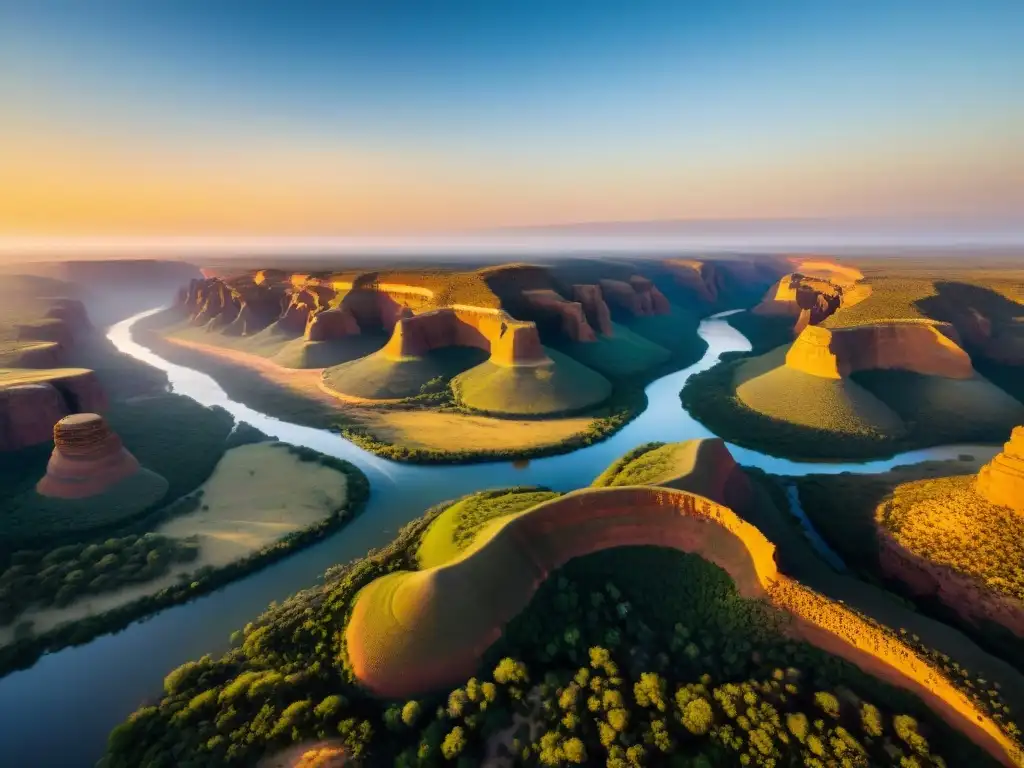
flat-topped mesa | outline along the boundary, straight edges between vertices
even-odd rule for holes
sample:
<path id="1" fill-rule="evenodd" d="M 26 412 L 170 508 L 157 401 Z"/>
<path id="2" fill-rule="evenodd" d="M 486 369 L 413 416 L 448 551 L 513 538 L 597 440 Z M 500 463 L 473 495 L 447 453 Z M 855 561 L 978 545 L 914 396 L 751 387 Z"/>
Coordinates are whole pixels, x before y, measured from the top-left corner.
<path id="1" fill-rule="evenodd" d="M 820 323 L 842 305 L 843 287 L 825 279 L 807 276 L 800 273 L 791 273 L 783 277 L 768 290 L 762 300 L 752 311 L 756 314 L 770 316 L 799 316 L 806 312 L 807 316 L 804 325 Z"/>
<path id="2" fill-rule="evenodd" d="M 998 454 L 980 470 L 976 483 L 976 491 L 991 503 L 1008 507 L 1018 512 L 1024 513 L 1024 427 L 1017 427 L 1012 431 L 1010 440 L 1004 445 L 1004 450 Z"/>
<path id="3" fill-rule="evenodd" d="M 948 323 L 901 321 L 835 329 L 812 325 L 803 329 L 786 354 L 786 366 L 818 377 L 836 379 L 844 378 L 857 371 L 877 369 L 895 369 L 958 379 L 973 378 L 974 372 L 970 358 L 959 345 L 955 329 Z"/>
<path id="4" fill-rule="evenodd" d="M 474 347 L 490 352 L 490 362 L 503 366 L 536 366 L 552 362 L 543 350 L 535 323 L 515 320 L 505 312 L 468 307 L 458 306 L 431 311 L 400 319 L 396 324 L 391 338 L 382 351 L 385 357 L 396 361 L 413 357 L 419 357 L 434 349 L 452 346 Z"/>
<path id="5" fill-rule="evenodd" d="M 603 336 L 612 336 L 613 332 L 611 316 L 608 306 L 604 299 L 600 286 L 593 284 L 577 284 L 572 286 L 573 300 L 581 304 L 590 326 Z"/>
<path id="6" fill-rule="evenodd" d="M 36 486 L 38 494 L 52 498 L 71 499 L 87 498 L 102 493 L 120 481 L 141 471 L 139 463 L 123 446 L 119 437 L 111 430 L 102 416 L 92 413 L 83 413 L 64 417 L 53 426 L 54 449 L 48 464 L 46 474 Z"/>
<path id="7" fill-rule="evenodd" d="M 557 316 L 560 320 L 561 333 L 570 340 L 574 342 L 596 342 L 596 335 L 589 323 L 581 303 L 569 301 L 553 290 L 549 289 L 522 291 L 522 298 L 532 309 L 541 314 Z"/>
<path id="8" fill-rule="evenodd" d="M 45 314 L 47 318 L 62 320 L 70 326 L 72 333 L 89 330 L 93 328 L 84 304 L 80 300 L 67 298 L 57 298 L 52 300 L 52 304 Z"/>

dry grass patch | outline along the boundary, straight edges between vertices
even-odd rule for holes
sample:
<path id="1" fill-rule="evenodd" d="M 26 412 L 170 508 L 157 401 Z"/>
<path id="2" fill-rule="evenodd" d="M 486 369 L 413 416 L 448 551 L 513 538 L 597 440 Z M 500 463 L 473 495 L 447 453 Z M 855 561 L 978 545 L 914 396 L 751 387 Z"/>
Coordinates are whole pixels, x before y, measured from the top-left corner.
<path id="1" fill-rule="evenodd" d="M 62 624 L 101 614 L 172 586 L 201 568 L 219 568 L 252 554 L 288 535 L 306 528 L 327 518 L 345 503 L 347 480 L 344 474 L 315 462 L 304 462 L 283 444 L 257 443 L 236 448 L 225 453 L 209 480 L 203 485 L 202 506 L 193 512 L 173 518 L 155 529 L 153 533 L 177 539 L 195 537 L 199 545 L 199 557 L 188 563 L 178 564 L 162 577 L 115 591 L 93 595 L 62 608 L 50 608 L 25 611 L 18 621 L 30 621 L 36 635 Z M 0 628 L 0 646 L 14 640 L 14 627 Z"/>
<path id="2" fill-rule="evenodd" d="M 1008 508 L 990 504 L 974 490 L 975 477 L 970 475 L 926 479 L 897 486 L 892 495 L 875 509 L 875 520 L 892 534 L 898 545 L 927 560 L 978 580 L 990 589 L 1017 599 L 1024 599 L 1024 518 Z"/>

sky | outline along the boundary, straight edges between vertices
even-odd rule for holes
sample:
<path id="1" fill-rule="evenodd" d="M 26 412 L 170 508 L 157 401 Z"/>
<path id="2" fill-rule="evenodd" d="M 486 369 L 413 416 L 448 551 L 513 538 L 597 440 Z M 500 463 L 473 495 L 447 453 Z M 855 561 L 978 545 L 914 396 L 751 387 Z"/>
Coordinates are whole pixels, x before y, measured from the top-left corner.
<path id="1" fill-rule="evenodd" d="M 0 238 L 143 236 L 331 236 L 396 235 L 607 221 L 877 217 L 980 220 L 1024 217 L 1024 1 L 866 0 L 629 0 L 451 0 L 284 2 L 209 0 L 0 0 Z"/>

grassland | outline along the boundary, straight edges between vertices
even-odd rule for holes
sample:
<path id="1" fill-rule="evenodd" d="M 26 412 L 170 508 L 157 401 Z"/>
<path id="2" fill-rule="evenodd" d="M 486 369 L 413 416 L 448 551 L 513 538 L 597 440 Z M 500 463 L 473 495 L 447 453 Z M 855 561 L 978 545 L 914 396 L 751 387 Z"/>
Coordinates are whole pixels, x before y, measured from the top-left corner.
<path id="1" fill-rule="evenodd" d="M 372 401 L 403 400 L 446 388 L 447 381 L 487 359 L 487 353 L 479 349 L 466 347 L 447 347 L 432 351 L 426 355 L 398 360 L 391 359 L 380 352 L 327 369 L 323 375 L 324 384 L 343 399 L 348 398 Z"/>
<path id="2" fill-rule="evenodd" d="M 552 345 L 556 349 L 589 368 L 611 379 L 634 376 L 666 363 L 673 355 L 669 350 L 649 340 L 639 333 L 623 325 L 613 324 L 613 336 L 598 336 L 595 342 L 574 342 L 562 341 Z M 679 336 L 685 335 L 680 331 Z"/>
<path id="3" fill-rule="evenodd" d="M 900 546 L 934 564 L 945 567 L 981 582 L 987 588 L 1018 600 L 1024 600 L 1024 518 L 1008 508 L 991 504 L 974 491 L 974 478 L 970 476 L 924 479 L 897 486 L 892 493 L 875 511 L 875 521 L 891 533 Z"/>
<path id="4" fill-rule="evenodd" d="M 523 511 L 560 495 L 552 491 L 535 487 L 482 492 L 465 497 L 446 509 L 431 522 L 419 543 L 416 558 L 420 568 L 432 568 L 454 559 L 470 544 L 477 535 L 486 536 L 482 531 L 489 523 Z"/>
<path id="5" fill-rule="evenodd" d="M 577 558 L 548 577 L 524 611 L 509 624 L 478 670 L 457 686 L 406 701 L 378 700 L 350 681 L 332 641 L 357 591 L 381 575 L 417 567 L 417 556 L 435 521 L 454 505 L 448 501 L 403 529 L 396 541 L 371 556 L 328 571 L 324 584 L 297 595 L 248 625 L 225 656 L 191 662 L 168 674 L 161 699 L 141 709 L 112 733 L 104 768 L 134 768 L 145 755 L 174 750 L 180 760 L 248 765 L 293 743 L 332 736 L 343 744 L 348 759 L 374 765 L 414 765 L 419 759 L 481 765 L 490 737 L 513 724 L 534 718 L 542 727 L 514 733 L 518 760 L 595 764 L 627 759 L 627 744 L 646 747 L 629 753 L 640 764 L 670 758 L 684 765 L 729 765 L 770 756 L 779 764 L 813 758 L 840 764 L 840 753 L 855 765 L 930 764 L 939 755 L 947 765 L 992 765 L 991 760 L 934 716 L 919 700 L 814 647 L 781 633 L 785 621 L 762 602 L 741 597 L 727 574 L 694 555 L 653 547 L 621 548 Z M 232 729 L 219 740 L 208 735 L 229 717 Z M 1017 726 L 1001 709 L 997 717 L 1009 733 Z M 1002 705 L 993 690 L 993 707 Z"/>
<path id="6" fill-rule="evenodd" d="M 684 407 L 705 426 L 724 439 L 744 446 L 793 459 L 861 459 L 881 457 L 918 448 L 957 442 L 1000 443 L 1012 427 L 1024 421 L 1024 406 L 979 374 L 964 381 L 895 370 L 862 371 L 847 379 L 825 379 L 784 367 L 785 347 L 755 357 L 726 356 L 720 364 L 689 379 L 681 395 Z"/>
<path id="7" fill-rule="evenodd" d="M 476 411 L 492 414 L 542 416 L 565 415 L 585 411 L 601 404 L 613 393 L 611 383 L 598 373 L 553 349 L 545 348 L 553 363 L 535 366 L 501 366 L 487 361 L 454 377 L 451 386 L 456 402 Z"/>
<path id="8" fill-rule="evenodd" d="M 274 325 L 250 336 L 234 336 L 229 334 L 212 332 L 204 328 L 194 326 L 185 321 L 179 321 L 163 328 L 162 333 L 172 338 L 202 344 L 212 344 L 245 353 L 262 357 L 283 368 L 298 369 L 317 369 L 344 364 L 372 354 L 381 348 L 388 339 L 383 333 L 370 332 L 327 341 L 308 341 L 302 336 L 283 333 Z"/>
<path id="9" fill-rule="evenodd" d="M 669 351 L 679 368 L 687 367 L 701 358 L 707 348 L 707 344 L 696 334 L 701 316 L 695 312 L 673 304 L 670 313 L 666 315 L 639 316 L 625 320 L 624 323 L 629 330 L 642 337 Z"/>
<path id="10" fill-rule="evenodd" d="M 611 487 L 635 485 L 656 485 L 692 471 L 700 441 L 687 441 L 680 443 L 669 443 L 665 444 L 649 443 L 631 451 L 608 467 L 592 484 L 595 487 Z"/>

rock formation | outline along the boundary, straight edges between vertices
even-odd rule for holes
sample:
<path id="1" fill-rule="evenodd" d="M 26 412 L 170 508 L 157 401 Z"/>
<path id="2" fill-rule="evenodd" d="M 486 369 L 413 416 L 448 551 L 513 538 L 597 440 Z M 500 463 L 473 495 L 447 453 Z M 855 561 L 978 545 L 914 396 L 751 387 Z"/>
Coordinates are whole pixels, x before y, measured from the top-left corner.
<path id="1" fill-rule="evenodd" d="M 604 299 L 600 286 L 593 284 L 578 284 L 572 286 L 573 300 L 581 304 L 585 313 L 589 325 L 604 337 L 613 335 L 612 323 L 610 311 Z"/>
<path id="2" fill-rule="evenodd" d="M 599 281 L 604 296 L 607 301 L 633 316 L 644 316 L 670 313 L 670 305 L 666 298 L 649 279 L 639 276 L 631 276 L 628 282 L 603 279 Z"/>
<path id="3" fill-rule="evenodd" d="M 666 259 L 664 264 L 671 274 L 675 282 L 694 291 L 700 299 L 708 303 L 715 303 L 718 299 L 718 280 L 714 263 L 688 259 Z"/>
<path id="4" fill-rule="evenodd" d="M 810 326 L 803 329 L 786 354 L 786 366 L 819 377 L 837 379 L 844 378 L 857 371 L 875 369 L 898 369 L 959 379 L 973 378 L 974 373 L 970 358 L 959 345 L 956 331 L 949 323 L 905 322 L 882 323 L 846 328 L 830 329 L 819 326 Z"/>
<path id="5" fill-rule="evenodd" d="M 1024 514 L 1024 427 L 1017 427 L 1012 431 L 1010 440 L 1004 445 L 1004 449 L 982 468 L 977 478 L 976 487 L 979 494 L 991 503 L 1008 507 Z"/>
<path id="6" fill-rule="evenodd" d="M 540 314 L 555 315 L 560 319 L 560 328 L 562 335 L 574 342 L 591 342 L 596 341 L 596 335 L 593 329 L 589 324 L 582 303 L 568 301 L 555 291 L 548 289 L 522 291 L 522 297 L 529 307 Z"/>
<path id="7" fill-rule="evenodd" d="M 347 308 L 338 308 L 325 310 L 314 315 L 310 320 L 306 329 L 306 338 L 310 341 L 324 341 L 341 338 L 346 336 L 357 335 L 361 333 L 360 327 L 352 311 Z"/>
<path id="8" fill-rule="evenodd" d="M 434 349 L 451 346 L 475 347 L 490 352 L 490 362 L 504 366 L 536 365 L 551 362 L 541 346 L 535 323 L 514 320 L 506 312 L 467 307 L 453 307 L 419 314 L 399 320 L 396 324 L 391 338 L 382 351 L 385 356 L 396 361 L 413 357 L 420 357 Z"/>
<path id="9" fill-rule="evenodd" d="M 61 320 L 70 328 L 73 335 L 83 331 L 87 331 L 93 328 L 84 305 L 80 300 L 67 298 L 52 299 L 52 305 L 46 312 L 45 317 Z"/>
<path id="10" fill-rule="evenodd" d="M 800 273 L 792 273 L 781 278 L 765 295 L 762 301 L 752 310 L 756 314 L 770 316 L 785 316 L 800 317 L 802 326 L 819 324 L 837 310 L 842 303 L 844 291 L 843 287 L 827 280 L 806 276 Z M 807 317 L 801 317 L 805 312 Z"/>
<path id="11" fill-rule="evenodd" d="M 83 369 L 58 369 L 54 370 L 16 370 L 7 373 L 18 375 L 7 378 L 0 377 L 0 451 L 17 449 L 49 440 L 55 423 L 64 416 L 84 411 L 100 411 L 107 407 L 107 399 L 94 372 Z"/>
<path id="12" fill-rule="evenodd" d="M 123 446 L 119 437 L 111 431 L 103 417 L 94 413 L 83 413 L 64 417 L 53 426 L 54 449 L 48 464 L 46 474 L 37 485 L 37 492 L 44 496 L 63 499 L 79 499 L 98 495 L 122 480 L 139 472 L 140 464 Z"/>

